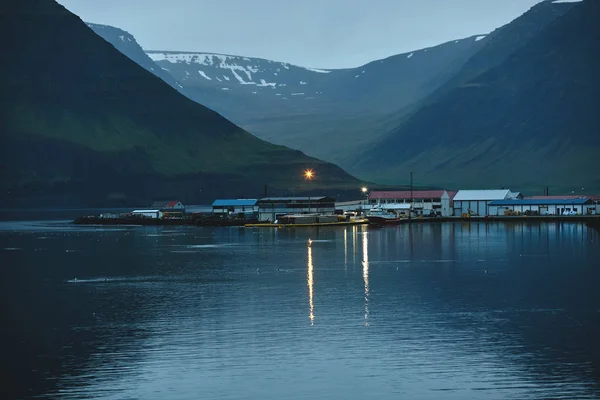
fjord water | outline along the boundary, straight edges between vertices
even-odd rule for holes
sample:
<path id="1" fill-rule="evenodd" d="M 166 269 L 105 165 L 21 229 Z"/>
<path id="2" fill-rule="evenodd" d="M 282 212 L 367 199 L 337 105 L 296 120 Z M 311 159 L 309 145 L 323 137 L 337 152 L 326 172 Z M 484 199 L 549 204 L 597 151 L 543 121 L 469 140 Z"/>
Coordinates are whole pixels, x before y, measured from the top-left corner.
<path id="1" fill-rule="evenodd" d="M 250 229 L 238 228 L 76 227 L 63 222 L 0 222 L 2 320 L 0 325 L 4 382 L 1 398 L 219 399 L 526 399 L 588 399 L 600 397 L 600 237 L 597 232 L 576 223 L 475 223 L 421 224 L 392 228 Z"/>

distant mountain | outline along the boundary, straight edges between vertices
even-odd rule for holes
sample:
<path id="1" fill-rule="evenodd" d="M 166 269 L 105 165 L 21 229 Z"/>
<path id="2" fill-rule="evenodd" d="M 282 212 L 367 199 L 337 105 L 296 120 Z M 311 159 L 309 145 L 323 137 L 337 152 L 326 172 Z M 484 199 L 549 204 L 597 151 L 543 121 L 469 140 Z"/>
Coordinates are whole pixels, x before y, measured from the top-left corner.
<path id="1" fill-rule="evenodd" d="M 140 48 L 130 34 L 119 29 L 103 26 L 99 29 L 91 25 L 96 32 L 133 60 L 163 79 L 188 97 L 218 112 L 262 139 L 299 149 L 311 155 L 342 163 L 352 159 L 381 134 L 394 127 L 406 109 L 435 90 L 459 69 L 469 56 L 482 46 L 484 34 L 375 61 L 357 68 L 328 70 L 302 67 L 283 62 L 224 54 L 165 51 L 146 51 L 161 69 L 156 69 L 148 64 L 148 59 L 140 56 Z M 165 72 L 172 76 L 172 83 L 164 77 Z"/>
<path id="2" fill-rule="evenodd" d="M 263 139 L 297 148 L 312 155 L 340 162 L 360 151 L 361 147 L 376 137 L 379 131 L 384 132 L 388 120 L 397 121 L 398 112 L 430 94 L 458 70 L 466 59 L 482 46 L 485 36 L 479 35 L 429 48 L 394 56 L 373 62 L 357 68 L 332 70 L 305 68 L 282 62 L 239 56 L 217 54 L 164 51 L 147 51 L 148 55 L 183 86 L 186 94 L 196 101 L 217 111 Z"/>
<path id="3" fill-rule="evenodd" d="M 144 70 L 91 31 L 82 21 L 52 0 L 10 0 L 0 4 L 0 35 L 3 39 L 3 61 L 0 65 L 0 105 L 2 126 L 0 139 L 1 203 L 23 205 L 26 197 L 34 204 L 47 203 L 100 205 L 115 202 L 143 204 L 153 199 L 176 198 L 186 202 L 206 201 L 217 196 L 256 196 L 263 193 L 263 185 L 268 184 L 272 193 L 285 193 L 295 186 L 306 186 L 301 175 L 304 167 L 316 168 L 320 182 L 326 182 L 331 191 L 338 191 L 349 185 L 355 190 L 357 181 L 338 167 L 306 156 L 300 152 L 267 143 L 254 137 L 216 113 L 182 96 L 160 79 Z M 117 39 L 126 44 L 129 36 Z"/>
<path id="4" fill-rule="evenodd" d="M 421 96 L 435 86 L 434 80 L 445 73 L 445 68 L 458 57 L 476 47 L 477 41 L 486 36 L 475 36 L 467 39 L 453 41 L 443 45 L 399 55 L 376 61 L 357 68 L 345 69 L 320 69 L 306 68 L 286 63 L 256 58 L 218 54 L 164 51 L 147 51 L 148 56 L 177 79 L 187 88 L 202 90 L 218 89 L 226 95 L 254 95 L 254 101 L 276 101 L 282 108 L 300 113 L 326 105 L 343 109 L 382 109 L 396 110 L 413 102 L 415 97 Z M 230 109 L 221 111 L 232 113 Z M 362 105 L 356 101 L 365 101 Z"/>
<path id="5" fill-rule="evenodd" d="M 353 168 L 371 171 L 371 175 L 392 181 L 413 171 L 418 182 L 425 184 L 440 184 L 446 187 L 506 187 L 535 190 L 545 186 L 564 191 L 578 190 L 600 190 L 600 176 L 595 169 L 600 148 L 600 40 L 600 1 L 586 0 L 578 3 L 544 2 L 519 19 L 491 35 L 486 46 L 470 59 L 452 82 L 456 85 L 424 101 L 423 106 L 359 159 Z M 552 15 L 559 17 L 552 21 Z"/>

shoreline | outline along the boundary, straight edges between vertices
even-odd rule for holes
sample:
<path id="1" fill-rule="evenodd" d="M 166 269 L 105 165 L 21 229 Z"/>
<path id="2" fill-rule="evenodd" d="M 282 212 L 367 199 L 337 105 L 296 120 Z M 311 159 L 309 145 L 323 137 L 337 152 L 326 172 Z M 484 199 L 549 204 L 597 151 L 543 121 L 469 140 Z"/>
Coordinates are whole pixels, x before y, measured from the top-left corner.
<path id="1" fill-rule="evenodd" d="M 315 227 L 367 225 L 369 220 L 361 219 L 350 221 L 346 221 L 323 223 L 295 224 L 282 224 L 264 223 L 254 220 L 222 220 L 218 221 L 212 220 L 188 219 L 114 218 L 80 217 L 71 222 L 75 225 L 101 225 L 116 226 L 123 225 L 146 226 L 186 226 L 209 227 L 231 227 L 264 228 Z M 468 222 L 480 223 L 515 222 L 534 222 L 538 223 L 575 222 L 585 223 L 587 226 L 600 229 L 600 216 L 583 216 L 499 216 L 477 217 L 451 217 L 419 218 L 407 219 L 395 224 L 384 226 L 397 226 L 406 224 Z M 373 224 L 368 224 L 372 226 L 380 226 Z"/>

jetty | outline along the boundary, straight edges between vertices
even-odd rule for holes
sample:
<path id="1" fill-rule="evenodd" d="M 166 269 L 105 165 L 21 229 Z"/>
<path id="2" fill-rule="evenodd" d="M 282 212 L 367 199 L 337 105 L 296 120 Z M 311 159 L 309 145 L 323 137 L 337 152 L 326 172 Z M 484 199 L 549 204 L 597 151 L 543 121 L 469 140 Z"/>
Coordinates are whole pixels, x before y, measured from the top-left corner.
<path id="1" fill-rule="evenodd" d="M 247 228 L 291 228 L 314 227 L 330 227 L 349 226 L 369 224 L 367 219 L 357 219 L 349 221 L 329 222 L 324 222 L 302 223 L 250 223 L 243 225 Z"/>

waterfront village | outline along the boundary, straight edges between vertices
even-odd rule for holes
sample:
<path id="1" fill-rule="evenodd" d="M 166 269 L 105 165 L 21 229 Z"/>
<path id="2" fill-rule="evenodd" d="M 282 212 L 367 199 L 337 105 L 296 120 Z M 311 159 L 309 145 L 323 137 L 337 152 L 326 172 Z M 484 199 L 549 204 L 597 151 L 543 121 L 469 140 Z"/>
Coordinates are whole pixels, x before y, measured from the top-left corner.
<path id="1" fill-rule="evenodd" d="M 147 208 L 136 209 L 120 214 L 102 214 L 98 216 L 78 218 L 74 223 L 87 224 L 121 224 L 227 226 L 283 226 L 290 225 L 301 226 L 349 224 L 373 224 L 380 225 L 437 220 L 444 221 L 471 219 L 508 220 L 523 217 L 533 217 L 539 219 L 573 218 L 596 221 L 600 215 L 600 196 L 579 194 L 561 195 L 549 195 L 546 188 L 545 195 L 524 197 L 521 193 L 505 189 L 477 190 L 426 190 L 370 191 L 364 186 L 360 192 L 362 198 L 352 201 L 336 202 L 335 198 L 326 196 L 286 197 L 267 197 L 255 199 L 217 199 L 209 206 L 185 205 L 176 200 L 154 202 Z"/>

